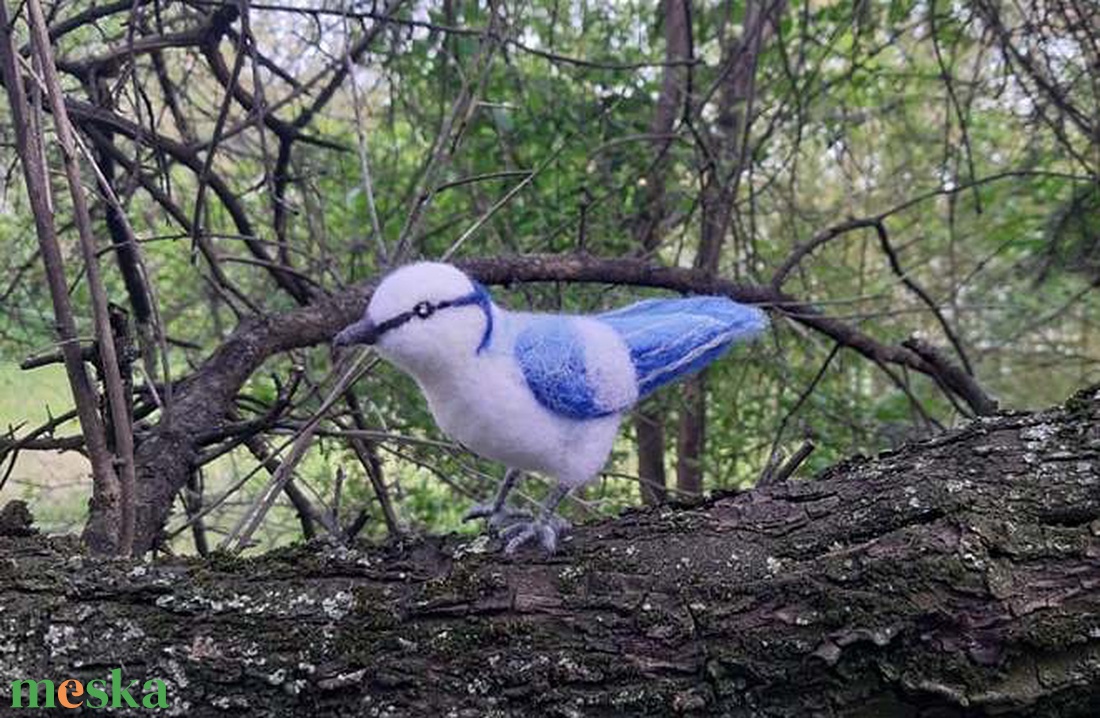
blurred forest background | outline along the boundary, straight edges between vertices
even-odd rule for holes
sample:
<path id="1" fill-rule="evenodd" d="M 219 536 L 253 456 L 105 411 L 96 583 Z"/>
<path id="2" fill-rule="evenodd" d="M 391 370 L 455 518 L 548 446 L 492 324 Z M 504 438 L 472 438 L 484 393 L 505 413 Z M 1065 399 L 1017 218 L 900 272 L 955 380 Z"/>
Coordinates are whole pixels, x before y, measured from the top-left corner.
<path id="1" fill-rule="evenodd" d="M 133 423 L 139 500 L 150 500 L 141 483 L 176 459 L 159 441 L 188 445 L 181 475 L 160 494 L 172 551 L 205 552 L 241 535 L 241 518 L 261 497 L 348 365 L 326 345 L 334 325 L 314 336 L 287 317 L 320 317 L 398 261 L 418 257 L 505 261 L 491 272 L 496 301 L 515 308 L 592 311 L 667 292 L 642 279 L 641 266 L 684 269 L 688 289 L 714 277 L 771 310 L 773 330 L 682 387 L 664 391 L 628 421 L 608 472 L 566 510 L 575 519 L 752 484 L 790 469 L 803 478 L 849 454 L 875 452 L 941 431 L 993 408 L 1043 408 L 1100 377 L 1100 6 L 1092 0 L 744 0 L 716 2 L 302 0 L 2 1 L 11 31 L 3 37 L 5 100 L 0 103 L 0 501 L 25 497 L 45 530 L 80 531 L 87 519 L 95 449 L 83 438 L 61 354 L 42 224 L 52 224 L 75 329 L 107 453 L 127 457 L 102 362 L 90 255 L 99 266 Z M 471 457 L 438 433 L 414 384 L 384 364 L 370 364 L 353 389 L 336 395 L 254 538 L 265 547 L 320 533 L 376 538 L 402 532 L 456 530 L 470 501 L 491 495 L 502 469 Z M 215 406 L 194 389 L 243 351 L 255 362 L 234 375 L 229 403 L 205 426 L 187 424 L 191 407 Z M 575 281 L 565 272 L 514 271 L 532 254 L 608 259 Z M 54 100 L 61 98 L 75 135 L 67 154 Z M 47 170 L 42 184 L 29 190 L 20 157 Z M 74 204 L 72 164 L 88 211 Z M 232 343 L 245 335 L 273 337 L 267 345 Z"/>

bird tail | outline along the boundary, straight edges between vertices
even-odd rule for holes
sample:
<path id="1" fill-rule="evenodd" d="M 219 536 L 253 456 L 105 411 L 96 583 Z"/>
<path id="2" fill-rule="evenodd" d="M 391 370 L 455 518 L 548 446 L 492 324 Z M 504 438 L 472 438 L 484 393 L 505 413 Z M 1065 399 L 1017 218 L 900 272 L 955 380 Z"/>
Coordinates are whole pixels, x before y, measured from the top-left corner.
<path id="1" fill-rule="evenodd" d="M 636 373 L 640 398 L 681 377 L 698 371 L 721 356 L 735 343 L 750 339 L 762 333 L 769 326 L 766 314 L 758 307 L 737 303 L 725 297 L 701 296 L 678 299 L 652 299 L 599 315 L 600 319 L 612 326 L 627 344 Z"/>

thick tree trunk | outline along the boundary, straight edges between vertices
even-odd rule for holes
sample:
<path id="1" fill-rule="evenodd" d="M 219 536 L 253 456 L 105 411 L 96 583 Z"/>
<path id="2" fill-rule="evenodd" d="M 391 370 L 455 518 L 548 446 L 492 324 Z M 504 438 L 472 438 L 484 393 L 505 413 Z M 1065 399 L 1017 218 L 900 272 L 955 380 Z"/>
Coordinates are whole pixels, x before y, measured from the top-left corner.
<path id="1" fill-rule="evenodd" d="M 19 679 L 102 678 L 121 667 L 123 681 L 164 680 L 169 714 L 258 716 L 399 715 L 763 715 L 956 716 L 973 715 L 1092 716 L 1100 704 L 1100 393 L 1094 387 L 1055 411 L 986 418 L 956 432 L 870 460 L 851 459 L 816 478 L 723 497 L 691 509 L 654 508 L 581 528 L 553 559 L 504 560 L 492 541 L 451 536 L 377 548 L 333 549 L 314 544 L 248 560 L 172 561 L 146 565 L 73 556 L 74 542 L 19 536 L 23 518 L 15 508 L 0 513 L 0 691 Z"/>

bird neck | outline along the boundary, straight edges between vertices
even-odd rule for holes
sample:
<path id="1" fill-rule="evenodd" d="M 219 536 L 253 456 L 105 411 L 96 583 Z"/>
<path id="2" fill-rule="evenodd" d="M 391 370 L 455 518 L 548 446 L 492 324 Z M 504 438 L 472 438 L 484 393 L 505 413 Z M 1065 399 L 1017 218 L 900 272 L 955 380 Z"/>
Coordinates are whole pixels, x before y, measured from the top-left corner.
<path id="1" fill-rule="evenodd" d="M 409 372 L 432 405 L 452 402 L 464 396 L 472 389 L 479 385 L 478 377 L 482 374 L 479 370 L 485 359 L 484 355 L 471 352 L 468 356 L 464 353 L 453 357 L 450 360 L 417 367 Z"/>

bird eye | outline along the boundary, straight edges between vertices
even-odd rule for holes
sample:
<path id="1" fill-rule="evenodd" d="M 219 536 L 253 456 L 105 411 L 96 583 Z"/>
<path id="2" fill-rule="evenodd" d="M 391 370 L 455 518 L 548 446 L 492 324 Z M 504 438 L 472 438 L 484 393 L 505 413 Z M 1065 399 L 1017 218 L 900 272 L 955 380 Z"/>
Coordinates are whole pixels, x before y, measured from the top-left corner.
<path id="1" fill-rule="evenodd" d="M 426 319 L 432 315 L 435 311 L 435 307 L 430 302 L 422 301 L 415 305 L 412 312 L 418 317 L 422 319 Z"/>

